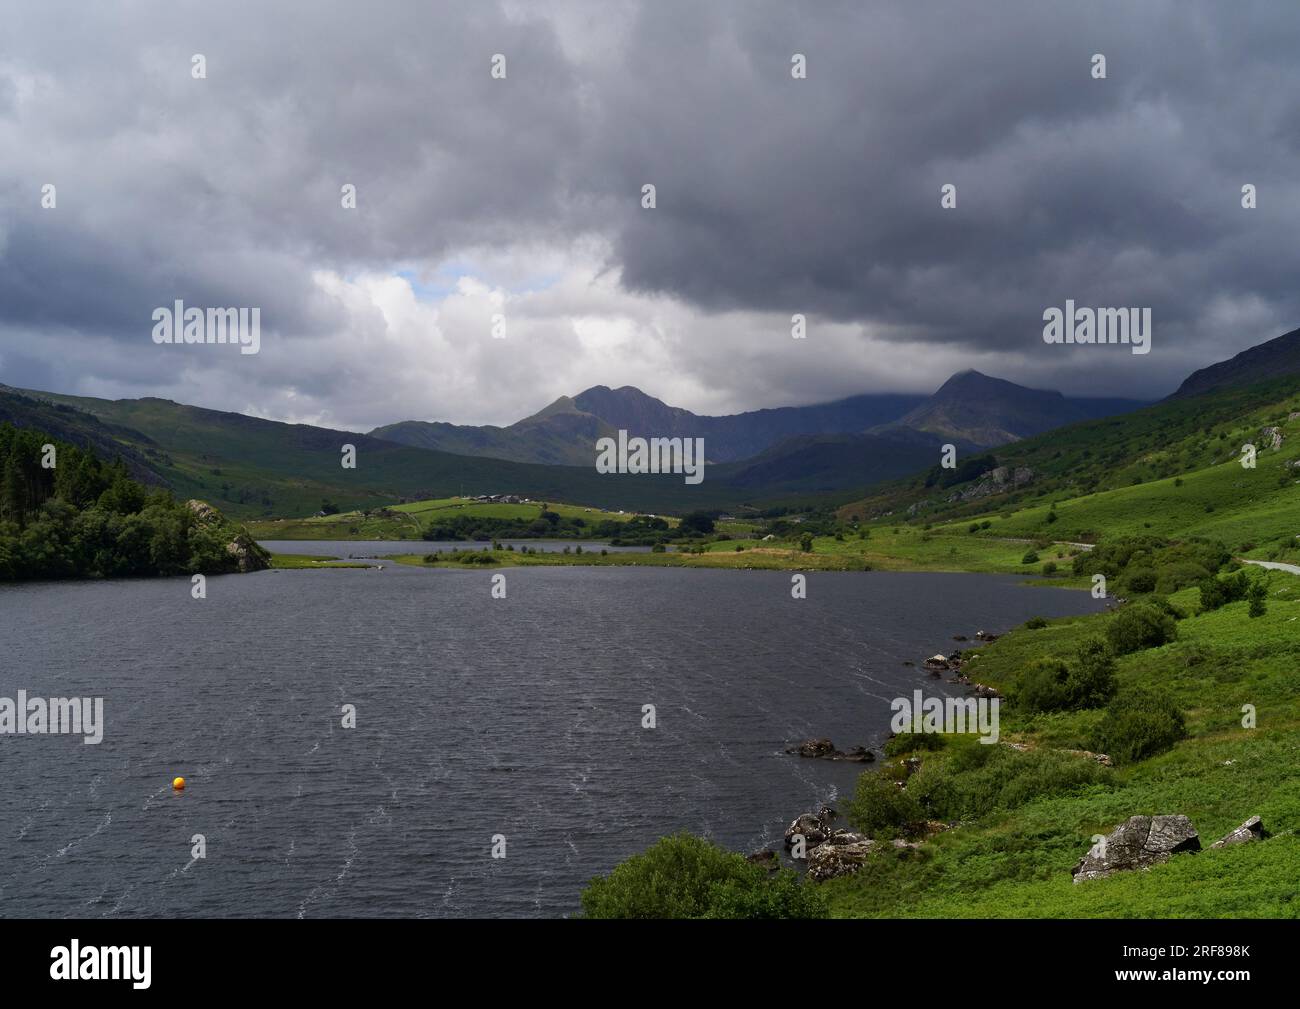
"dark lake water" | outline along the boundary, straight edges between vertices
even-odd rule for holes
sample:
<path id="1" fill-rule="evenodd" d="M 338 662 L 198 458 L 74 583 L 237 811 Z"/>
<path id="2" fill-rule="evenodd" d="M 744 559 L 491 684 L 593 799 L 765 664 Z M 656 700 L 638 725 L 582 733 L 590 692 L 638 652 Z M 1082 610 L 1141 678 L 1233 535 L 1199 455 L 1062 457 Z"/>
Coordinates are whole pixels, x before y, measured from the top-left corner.
<path id="1" fill-rule="evenodd" d="M 206 600 L 192 600 L 189 579 L 0 586 L 0 696 L 103 696 L 107 729 L 99 746 L 68 736 L 0 735 L 0 916 L 556 916 L 575 912 L 583 883 L 665 834 L 684 828 L 744 852 L 777 842 L 792 817 L 850 793 L 860 766 L 787 757 L 781 748 L 809 736 L 828 736 L 842 747 L 883 743 L 894 696 L 960 690 L 901 664 L 952 647 L 952 634 L 1007 629 L 1036 614 L 1060 615 L 1097 609 L 1089 594 L 1024 586 L 1015 577 L 871 572 L 808 574 L 808 599 L 791 599 L 789 573 L 658 568 L 507 568 L 507 599 L 491 598 L 489 571 L 428 570 L 389 564 L 382 570 L 273 571 L 208 579 Z M 642 704 L 656 704 L 658 727 L 641 728 Z M 357 728 L 341 728 L 342 704 L 357 706 Z M 206 835 L 207 858 L 191 859 L 191 837 Z M 492 837 L 505 834 L 507 858 L 491 859 Z M 183 794 L 170 788 L 176 774 L 189 779 Z"/>

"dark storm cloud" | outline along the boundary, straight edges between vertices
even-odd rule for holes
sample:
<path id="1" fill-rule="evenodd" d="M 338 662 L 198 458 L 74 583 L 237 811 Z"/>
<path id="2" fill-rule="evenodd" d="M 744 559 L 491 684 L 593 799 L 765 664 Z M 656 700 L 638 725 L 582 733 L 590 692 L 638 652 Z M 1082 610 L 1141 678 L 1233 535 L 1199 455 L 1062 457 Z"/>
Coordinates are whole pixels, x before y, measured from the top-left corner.
<path id="1" fill-rule="evenodd" d="M 356 321 L 314 281 L 318 270 L 348 277 L 438 261 L 468 248 L 555 247 L 597 235 L 626 291 L 670 295 L 696 311 L 690 342 L 745 356 L 750 335 L 712 322 L 718 312 L 793 314 L 858 325 L 902 354 L 1000 354 L 1008 378 L 1134 394 L 1164 394 L 1185 371 L 1291 328 L 1300 317 L 1293 246 L 1300 205 L 1294 169 L 1300 141 L 1300 11 L 1288 0 L 1237 7 L 1212 2 L 984 3 L 593 2 L 587 3 L 142 3 L 121 7 L 45 1 L 7 10 L 0 67 L 0 382 L 97 379 L 142 390 L 176 372 L 147 340 L 152 308 L 170 303 L 259 305 L 274 337 L 315 353 L 310 365 L 245 370 L 226 406 L 275 411 L 275 394 L 333 396 L 339 416 L 379 420 L 347 405 L 347 352 L 324 338 Z M 1085 363 L 1041 343 L 1042 310 L 1070 298 L 1082 304 L 1152 306 L 1157 350 L 1146 360 L 1100 351 Z M 782 374 L 718 376 L 708 357 L 680 355 L 695 384 L 737 407 L 844 394 L 861 374 L 830 362 L 812 350 L 781 359 Z M 339 186 L 358 186 L 358 212 L 339 210 Z M 1240 209 L 1242 184 L 1259 185 L 1259 211 Z M 39 209 L 40 186 L 58 184 L 58 210 Z M 507 54 L 507 81 L 488 76 L 491 54 Z M 940 210 L 939 187 L 957 185 L 958 209 Z M 807 55 L 808 80 L 791 80 L 790 56 Z M 1106 54 L 1108 80 L 1089 77 L 1092 53 Z M 639 208 L 642 184 L 657 186 L 657 210 Z M 190 78 L 190 54 L 206 56 L 208 79 Z M 189 365 L 216 383 L 227 361 Z M 546 362 L 546 347 L 527 349 L 529 367 Z M 42 341 L 76 349 L 54 361 Z"/>

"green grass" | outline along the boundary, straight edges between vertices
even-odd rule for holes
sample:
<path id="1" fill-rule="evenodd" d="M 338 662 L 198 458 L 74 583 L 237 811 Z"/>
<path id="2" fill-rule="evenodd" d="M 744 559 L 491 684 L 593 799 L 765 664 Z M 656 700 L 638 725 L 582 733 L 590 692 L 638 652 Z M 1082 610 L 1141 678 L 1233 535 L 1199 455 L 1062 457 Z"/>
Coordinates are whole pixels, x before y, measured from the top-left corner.
<path id="1" fill-rule="evenodd" d="M 1121 657 L 1118 675 L 1121 684 L 1161 685 L 1187 712 L 1188 737 L 1164 754 L 1107 772 L 1105 782 L 1068 795 L 1037 799 L 940 833 L 917 853 L 882 853 L 857 875 L 824 884 L 833 915 L 895 917 L 1167 917 L 1300 916 L 1300 711 L 1300 578 L 1277 572 L 1267 576 L 1270 609 L 1263 618 L 1249 619 L 1244 601 L 1197 615 L 1195 590 L 1176 594 L 1171 602 L 1194 614 L 1179 622 L 1179 638 L 1171 644 Z M 1069 870 L 1088 849 L 1095 834 L 1108 832 L 1133 814 L 1185 813 L 1198 829 L 1204 847 L 1257 813 L 1274 837 L 1261 843 L 1176 857 L 1164 866 L 1074 885 Z M 968 670 L 972 679 L 1006 690 L 1029 661 L 1047 655 L 1066 657 L 1086 638 L 1101 633 L 1111 614 L 1056 619 L 1040 630 L 1018 629 L 990 645 L 979 645 Z M 1013 701 L 1003 706 L 1002 738 L 1038 747 L 1083 748 L 1100 713 L 1094 710 L 1032 717 L 1016 711 Z M 1243 728 L 1242 705 L 1257 708 L 1257 728 Z M 922 761 L 946 759 L 944 755 L 923 754 Z"/>
<path id="2" fill-rule="evenodd" d="M 449 497 L 397 504 L 374 509 L 350 511 L 327 516 L 298 519 L 267 519 L 246 521 L 246 526 L 255 538 L 270 540 L 420 540 L 425 528 L 442 518 L 462 515 L 480 518 L 535 520 L 543 510 L 543 503 L 509 504 L 474 501 L 457 497 Z M 545 507 L 565 518 L 581 518 L 590 524 L 606 521 L 627 522 L 633 518 L 634 512 L 607 511 L 597 508 L 550 502 Z M 677 519 L 666 518 L 670 525 L 676 525 Z"/>

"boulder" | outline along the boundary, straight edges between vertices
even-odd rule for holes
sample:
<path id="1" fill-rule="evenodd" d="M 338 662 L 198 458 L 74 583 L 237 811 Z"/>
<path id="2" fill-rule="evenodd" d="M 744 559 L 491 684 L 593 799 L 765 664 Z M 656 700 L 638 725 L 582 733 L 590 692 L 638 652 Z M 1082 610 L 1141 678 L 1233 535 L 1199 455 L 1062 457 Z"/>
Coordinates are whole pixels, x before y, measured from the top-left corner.
<path id="1" fill-rule="evenodd" d="M 929 669 L 937 669 L 942 670 L 948 668 L 948 658 L 942 654 L 936 654 L 924 660 L 924 666 Z"/>
<path id="2" fill-rule="evenodd" d="M 871 838 L 844 844 L 824 844 L 812 850 L 808 857 L 808 878 L 818 882 L 855 872 L 865 861 L 877 845 Z"/>
<path id="3" fill-rule="evenodd" d="M 1218 849 L 1233 845 L 1251 842 L 1264 839 L 1267 835 L 1263 827 L 1261 819 L 1258 815 L 1254 815 L 1234 830 L 1211 845 L 1211 849 Z"/>
<path id="4" fill-rule="evenodd" d="M 824 806 L 816 813 L 805 813 L 796 818 L 785 831 L 784 842 L 786 849 L 792 848 L 794 835 L 803 835 L 807 849 L 811 849 L 821 844 L 833 832 L 832 823 L 836 816 L 836 811 Z"/>
<path id="5" fill-rule="evenodd" d="M 803 757 L 820 758 L 834 751 L 833 743 L 828 739 L 814 739 L 805 741 L 795 746 L 786 749 L 785 753 L 795 753 Z"/>
<path id="6" fill-rule="evenodd" d="M 1264 448 L 1279 449 L 1283 442 L 1284 438 L 1283 434 L 1279 428 L 1275 426 L 1267 426 L 1260 429 L 1260 436 Z"/>
<path id="7" fill-rule="evenodd" d="M 805 741 L 795 746 L 786 748 L 785 752 L 808 758 L 860 762 L 874 762 L 874 755 L 863 746 L 852 747 L 847 751 L 837 750 L 829 739 L 814 739 Z"/>
<path id="8" fill-rule="evenodd" d="M 980 630 L 977 631 L 975 636 L 977 641 L 990 642 L 997 640 L 998 635 Z"/>
<path id="9" fill-rule="evenodd" d="M 1107 877 L 1116 872 L 1143 869 L 1165 862 L 1174 854 L 1199 851 L 1201 847 L 1198 833 L 1185 815 L 1130 816 L 1130 818 L 1095 844 L 1072 870 L 1073 879 L 1076 884 L 1083 881 Z"/>
<path id="10" fill-rule="evenodd" d="M 271 567 L 264 552 L 248 535 L 240 533 L 226 546 L 226 551 L 236 559 L 238 570 L 242 573 L 261 570 Z"/>

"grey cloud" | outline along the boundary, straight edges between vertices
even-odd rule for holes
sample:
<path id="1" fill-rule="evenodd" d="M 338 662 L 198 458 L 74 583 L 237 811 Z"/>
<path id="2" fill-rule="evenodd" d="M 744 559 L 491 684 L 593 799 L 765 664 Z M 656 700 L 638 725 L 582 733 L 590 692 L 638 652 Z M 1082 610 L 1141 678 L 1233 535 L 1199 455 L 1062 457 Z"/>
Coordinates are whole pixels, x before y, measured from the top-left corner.
<path id="1" fill-rule="evenodd" d="M 194 304 L 256 304 L 280 341 L 324 354 L 294 368 L 290 353 L 251 380 L 211 372 L 231 366 L 217 358 L 189 365 L 225 403 L 282 411 L 286 391 L 334 405 L 336 422 L 378 420 L 374 403 L 350 401 L 348 345 L 325 337 L 356 319 L 321 294 L 311 275 L 322 268 L 346 276 L 437 262 L 466 248 L 566 244 L 599 235 L 628 292 L 668 295 L 695 310 L 677 359 L 695 386 L 738 408 L 845 394 L 868 383 L 871 362 L 828 359 L 812 340 L 800 355 L 754 353 L 748 335 L 714 321 L 732 310 L 852 324 L 907 353 L 945 362 L 995 354 L 1005 376 L 1080 391 L 1162 395 L 1189 369 L 1290 329 L 1300 315 L 1293 248 L 1300 203 L 1293 167 L 1300 140 L 1300 12 L 1285 0 L 1236 9 L 1207 0 L 1073 4 L 1012 0 L 975 6 L 956 0 L 911 5 L 807 2 L 482 3 L 146 4 L 120 9 L 55 0 L 12 10 L 0 54 L 0 381 L 76 383 L 94 379 L 121 389 L 178 380 L 147 342 L 149 312 L 179 296 Z M 1158 351 L 1142 361 L 1118 354 L 1066 358 L 1040 343 L 1041 311 L 1066 300 L 1153 307 Z M 544 346 L 503 363 L 492 353 L 467 355 L 464 382 L 521 381 L 548 362 Z M 31 349 L 32 339 L 66 340 L 79 349 L 54 362 Z M 1260 211 L 1239 209 L 1242 183 L 1260 186 Z M 59 184 L 59 210 L 38 209 L 42 183 Z M 339 186 L 358 185 L 359 212 L 340 211 Z M 939 209 L 939 185 L 958 185 L 958 210 Z M 1109 80 L 1088 77 L 1091 53 L 1107 54 Z M 660 372 L 608 378 L 663 389 Z M 809 79 L 790 79 L 791 53 L 808 55 Z M 492 81 L 487 60 L 505 52 L 509 79 Z M 640 210 L 640 186 L 658 186 L 658 210 Z M 208 80 L 190 79 L 189 56 L 207 56 Z M 837 339 L 833 354 L 852 356 L 854 343 Z"/>

